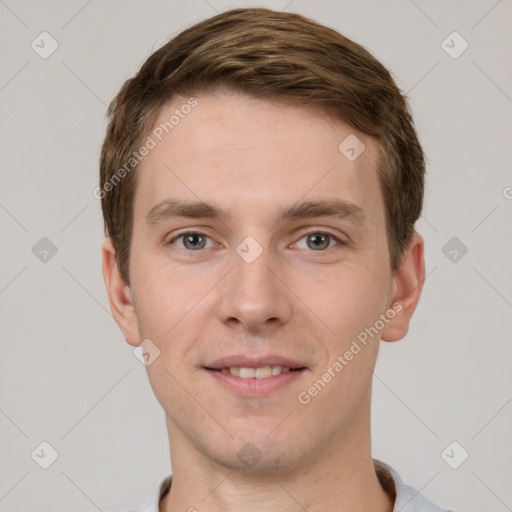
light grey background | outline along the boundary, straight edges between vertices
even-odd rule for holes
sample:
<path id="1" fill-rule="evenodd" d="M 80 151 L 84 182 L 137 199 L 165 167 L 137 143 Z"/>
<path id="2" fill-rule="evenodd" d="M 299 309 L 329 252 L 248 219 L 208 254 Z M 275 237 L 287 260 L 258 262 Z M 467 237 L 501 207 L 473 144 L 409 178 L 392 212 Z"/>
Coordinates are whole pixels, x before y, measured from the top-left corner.
<path id="1" fill-rule="evenodd" d="M 189 25 L 229 8 L 256 5 L 302 13 L 336 29 L 367 47 L 393 72 L 401 88 L 408 93 L 422 143 L 428 157 L 428 182 L 424 215 L 417 227 L 426 239 L 427 281 L 409 334 L 404 341 L 383 344 L 376 369 L 372 427 L 374 456 L 389 463 L 428 498 L 451 509 L 471 511 L 512 511 L 512 461 L 511 310 L 512 306 L 511 239 L 511 0 L 408 1 L 311 1 L 239 2 L 215 0 L 172 1 L 56 1 L 0 0 L 0 163 L 2 182 L 0 193 L 1 257 L 0 276 L 1 351 L 0 364 L 0 511 L 120 511 L 140 504 L 170 468 L 164 415 L 152 393 L 144 370 L 111 318 L 101 273 L 100 246 L 103 237 L 100 204 L 91 193 L 97 185 L 99 151 L 104 136 L 106 107 L 120 87 L 155 49 Z M 60 456 L 48 469 L 41 469 L 30 456 L 43 440 L 53 446 Z M 43 30 L 49 32 L 60 46 L 48 59 L 41 58 L 30 46 Z M 470 455 L 458 469 L 451 469 L 440 454 L 454 440 Z M 469 48 L 455 60 L 440 45 L 455 30 L 469 43 Z M 42 237 L 50 238 L 58 252 L 44 264 L 31 250 Z M 455 236 L 469 249 L 456 263 L 450 260 L 441 250 Z M 455 462 L 462 454 L 458 446 L 448 453 Z M 460 50 L 461 39 L 444 43 Z"/>

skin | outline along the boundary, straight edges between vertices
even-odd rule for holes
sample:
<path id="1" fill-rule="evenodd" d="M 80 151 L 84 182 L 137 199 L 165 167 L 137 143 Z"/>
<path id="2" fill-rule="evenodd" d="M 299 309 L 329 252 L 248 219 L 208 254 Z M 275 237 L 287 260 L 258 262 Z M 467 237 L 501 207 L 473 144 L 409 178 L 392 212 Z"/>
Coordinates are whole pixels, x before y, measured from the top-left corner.
<path id="1" fill-rule="evenodd" d="M 422 237 L 415 233 L 397 272 L 391 272 L 383 200 L 377 178 L 377 141 L 357 132 L 367 149 L 352 163 L 337 148 L 354 129 L 309 107 L 287 106 L 220 89 L 197 97 L 198 105 L 142 160 L 135 196 L 129 288 L 118 273 L 113 246 L 107 237 L 102 246 L 104 277 L 112 312 L 128 343 L 135 347 L 148 337 L 160 349 L 160 356 L 146 368 L 153 389 L 166 414 L 173 472 L 172 492 L 161 502 L 160 511 L 190 510 L 309 510 L 392 511 L 393 501 L 381 488 L 373 467 L 370 448 L 370 409 L 372 374 L 381 340 L 394 341 L 404 337 L 419 299 L 425 274 Z M 241 355 L 275 354 L 301 361 L 306 368 L 292 382 L 266 396 L 243 397 L 219 384 L 203 366 L 219 357 Z M 306 406 L 297 401 L 298 394 L 309 389 L 362 332 L 397 302 L 402 309 Z M 148 227 L 145 217 L 154 206 L 169 198 L 210 202 L 230 213 L 225 219 L 172 217 Z M 300 202 L 339 199 L 361 207 L 366 221 L 326 216 L 278 221 L 278 212 Z M 256 260 L 248 264 L 235 250 L 248 235 L 254 238 L 263 250 Z M 261 458 L 251 468 L 236 455 L 247 442 L 256 447 Z M 186 228 L 203 233 L 204 248 L 192 250 L 181 235 Z M 163 108 L 156 124 L 167 120 L 188 98 L 175 98 Z M 318 250 L 308 234 L 332 234 Z"/>

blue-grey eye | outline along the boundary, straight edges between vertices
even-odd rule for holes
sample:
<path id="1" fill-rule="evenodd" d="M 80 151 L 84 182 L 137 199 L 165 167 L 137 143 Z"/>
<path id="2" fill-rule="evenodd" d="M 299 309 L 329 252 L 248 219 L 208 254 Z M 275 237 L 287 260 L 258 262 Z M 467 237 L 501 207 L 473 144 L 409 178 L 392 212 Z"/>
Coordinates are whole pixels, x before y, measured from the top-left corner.
<path id="1" fill-rule="evenodd" d="M 315 251 L 322 251 L 331 248 L 339 243 L 338 239 L 333 235 L 326 233 L 319 232 L 315 232 L 304 235 L 296 244 L 299 248 L 304 249 L 311 249 Z M 306 240 L 306 246 L 300 242 L 303 240 Z"/>
<path id="2" fill-rule="evenodd" d="M 329 247 L 330 239 L 329 235 L 321 234 L 313 234 L 307 236 L 308 242 L 309 247 L 315 250 L 320 250 L 325 249 Z"/>
<path id="3" fill-rule="evenodd" d="M 187 233 L 183 233 L 170 242 L 175 242 L 179 248 L 194 251 L 210 247 L 212 246 L 211 241 L 209 237 L 200 233 L 192 232 Z M 210 240 L 210 244 L 208 247 L 206 246 Z M 183 241 L 179 244 L 178 241 Z"/>
<path id="4" fill-rule="evenodd" d="M 205 237 L 202 236 L 198 234 L 188 234 L 183 237 L 184 242 L 184 246 L 188 249 L 196 250 L 197 249 L 201 249 L 205 247 L 206 242 Z"/>

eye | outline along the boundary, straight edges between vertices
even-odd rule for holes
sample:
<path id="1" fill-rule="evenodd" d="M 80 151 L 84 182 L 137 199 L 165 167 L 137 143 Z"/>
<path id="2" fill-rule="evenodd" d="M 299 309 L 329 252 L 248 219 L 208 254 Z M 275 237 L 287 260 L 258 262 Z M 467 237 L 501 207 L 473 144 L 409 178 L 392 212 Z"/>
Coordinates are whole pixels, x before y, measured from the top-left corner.
<path id="1" fill-rule="evenodd" d="M 182 233 L 169 241 L 169 244 L 175 244 L 181 249 L 195 251 L 202 249 L 209 248 L 213 246 L 213 242 L 209 237 L 202 233 L 198 232 L 193 232 L 191 231 L 189 232 Z M 176 242 L 182 240 L 182 245 Z M 207 246 L 208 241 L 212 242 Z"/>
<path id="2" fill-rule="evenodd" d="M 302 249 L 311 249 L 317 251 L 323 251 L 332 247 L 344 243 L 339 239 L 332 234 L 321 232 L 311 232 L 304 235 L 295 245 Z M 304 248 L 304 245 L 300 246 L 300 241 L 306 239 L 306 245 Z M 334 245 L 331 245 L 331 242 L 334 242 Z"/>

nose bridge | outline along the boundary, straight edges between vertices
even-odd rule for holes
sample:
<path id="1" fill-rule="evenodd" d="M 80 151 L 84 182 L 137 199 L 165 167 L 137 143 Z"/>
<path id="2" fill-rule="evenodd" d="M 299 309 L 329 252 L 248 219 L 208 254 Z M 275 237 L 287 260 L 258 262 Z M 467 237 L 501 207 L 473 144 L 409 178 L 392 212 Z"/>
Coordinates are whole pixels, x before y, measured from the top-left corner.
<path id="1" fill-rule="evenodd" d="M 285 323 L 289 319 L 291 312 L 290 298 L 286 288 L 275 275 L 274 267 L 277 263 L 268 249 L 256 248 L 252 240 L 246 240 L 239 245 L 233 255 L 233 269 L 229 274 L 221 295 L 218 313 L 221 321 L 233 324 L 243 324 L 248 330 L 258 330 L 266 328 L 270 324 L 278 324 Z"/>

